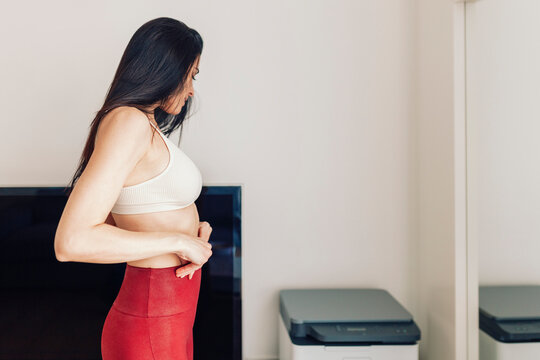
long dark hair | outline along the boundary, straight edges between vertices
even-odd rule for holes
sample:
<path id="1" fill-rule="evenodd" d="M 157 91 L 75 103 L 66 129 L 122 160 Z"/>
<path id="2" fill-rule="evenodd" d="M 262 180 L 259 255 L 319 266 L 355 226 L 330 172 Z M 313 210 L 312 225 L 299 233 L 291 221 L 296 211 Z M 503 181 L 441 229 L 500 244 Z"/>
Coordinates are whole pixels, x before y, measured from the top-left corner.
<path id="1" fill-rule="evenodd" d="M 192 100 L 190 96 L 178 115 L 168 114 L 159 107 L 165 104 L 169 98 L 182 91 L 191 67 L 202 53 L 203 41 L 198 32 L 178 20 L 166 17 L 160 17 L 144 23 L 134 34 L 130 40 L 123 54 L 102 106 L 91 123 L 88 137 L 77 168 L 69 184 L 64 190 L 67 194 L 71 193 L 74 185 L 84 170 L 94 149 L 94 144 L 99 124 L 105 115 L 111 110 L 120 106 L 130 106 L 135 107 L 147 114 L 152 113 L 145 108 L 158 102 L 161 104 L 154 110 L 154 118 L 162 131 L 167 136 L 176 129 L 180 127 L 180 141 L 184 122 L 192 104 Z"/>

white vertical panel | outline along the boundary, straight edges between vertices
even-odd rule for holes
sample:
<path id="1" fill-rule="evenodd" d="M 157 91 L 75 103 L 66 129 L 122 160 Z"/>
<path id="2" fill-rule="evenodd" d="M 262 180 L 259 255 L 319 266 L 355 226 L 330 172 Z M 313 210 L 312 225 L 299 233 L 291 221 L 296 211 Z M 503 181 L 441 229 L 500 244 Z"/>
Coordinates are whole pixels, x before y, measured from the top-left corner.
<path id="1" fill-rule="evenodd" d="M 419 241 L 420 267 L 419 278 L 420 306 L 426 308 L 421 314 L 420 324 L 427 332 L 421 347 L 420 359 L 463 360 L 467 358 L 467 317 L 468 313 L 467 294 L 467 283 L 466 194 L 464 83 L 463 4 L 445 0 L 417 0 L 417 89 L 417 126 L 419 173 L 418 179 L 419 193 Z"/>
<path id="2" fill-rule="evenodd" d="M 469 330 L 471 321 L 477 321 L 477 310 L 473 309 L 475 297 L 475 293 L 471 289 L 470 274 L 476 260 L 471 255 L 471 245 L 467 240 L 467 197 L 466 120 L 466 102 L 465 83 L 466 79 L 465 64 L 465 3 L 457 2 L 454 11 L 454 129 L 454 198 L 455 230 L 455 321 L 456 350 L 455 359 L 475 360 L 475 347 L 471 347 L 470 340 L 473 335 Z M 476 288 L 476 283 L 472 286 Z"/>

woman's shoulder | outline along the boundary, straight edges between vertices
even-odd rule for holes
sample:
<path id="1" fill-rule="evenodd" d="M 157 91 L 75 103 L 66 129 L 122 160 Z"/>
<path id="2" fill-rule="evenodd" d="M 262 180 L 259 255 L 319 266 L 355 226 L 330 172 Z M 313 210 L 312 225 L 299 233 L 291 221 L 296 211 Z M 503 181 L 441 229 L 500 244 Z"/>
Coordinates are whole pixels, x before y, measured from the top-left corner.
<path id="1" fill-rule="evenodd" d="M 149 121 L 148 116 L 142 111 L 132 106 L 119 106 L 106 113 L 101 122 L 116 121 L 126 122 L 129 121 L 138 124 L 138 125 L 143 124 L 147 125 Z"/>
<path id="2" fill-rule="evenodd" d="M 144 113 L 138 109 L 130 106 L 120 106 L 108 112 L 101 120 L 96 133 L 96 143 L 99 139 L 107 138 L 119 140 L 130 141 L 140 144 L 150 144 L 152 129 L 151 125 L 149 123 L 150 121 Z"/>

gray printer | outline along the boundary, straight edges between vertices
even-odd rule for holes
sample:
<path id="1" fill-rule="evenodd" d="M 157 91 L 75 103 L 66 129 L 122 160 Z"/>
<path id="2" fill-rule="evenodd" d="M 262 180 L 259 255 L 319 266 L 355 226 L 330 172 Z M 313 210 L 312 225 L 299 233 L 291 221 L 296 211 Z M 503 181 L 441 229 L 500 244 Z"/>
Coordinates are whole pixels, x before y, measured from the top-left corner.
<path id="1" fill-rule="evenodd" d="M 414 322 L 410 313 L 384 289 L 371 289 L 286 289 L 280 291 L 279 338 L 280 360 L 326 360 L 339 358 L 341 352 L 346 357 L 359 356 L 368 357 L 374 360 L 389 360 L 398 358 L 404 360 L 418 360 L 418 340 L 420 340 L 420 330 Z"/>
<path id="2" fill-rule="evenodd" d="M 504 360 L 535 360 L 540 359 L 540 285 L 501 285 L 499 286 L 480 286 L 479 291 L 479 350 L 480 360 L 489 360 L 493 359 Z"/>

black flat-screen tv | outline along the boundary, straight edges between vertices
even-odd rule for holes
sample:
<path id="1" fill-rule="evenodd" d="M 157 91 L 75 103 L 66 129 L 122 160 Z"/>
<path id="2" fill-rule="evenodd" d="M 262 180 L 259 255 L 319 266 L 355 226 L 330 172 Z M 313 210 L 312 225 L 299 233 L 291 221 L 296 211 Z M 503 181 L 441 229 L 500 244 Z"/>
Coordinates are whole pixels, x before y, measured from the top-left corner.
<path id="1" fill-rule="evenodd" d="M 101 359 L 100 339 L 104 321 L 122 283 L 126 263 L 104 264 L 57 261 L 54 251 L 54 237 L 60 217 L 67 201 L 67 196 L 63 187 L 0 187 L 0 243 L 2 248 L 0 266 L 0 360 L 69 359 Z M 212 246 L 212 256 L 202 268 L 201 286 L 193 331 L 194 343 L 194 360 L 241 360 L 241 186 L 204 186 L 196 203 L 201 221 L 209 221 L 213 230 L 210 239 Z"/>

